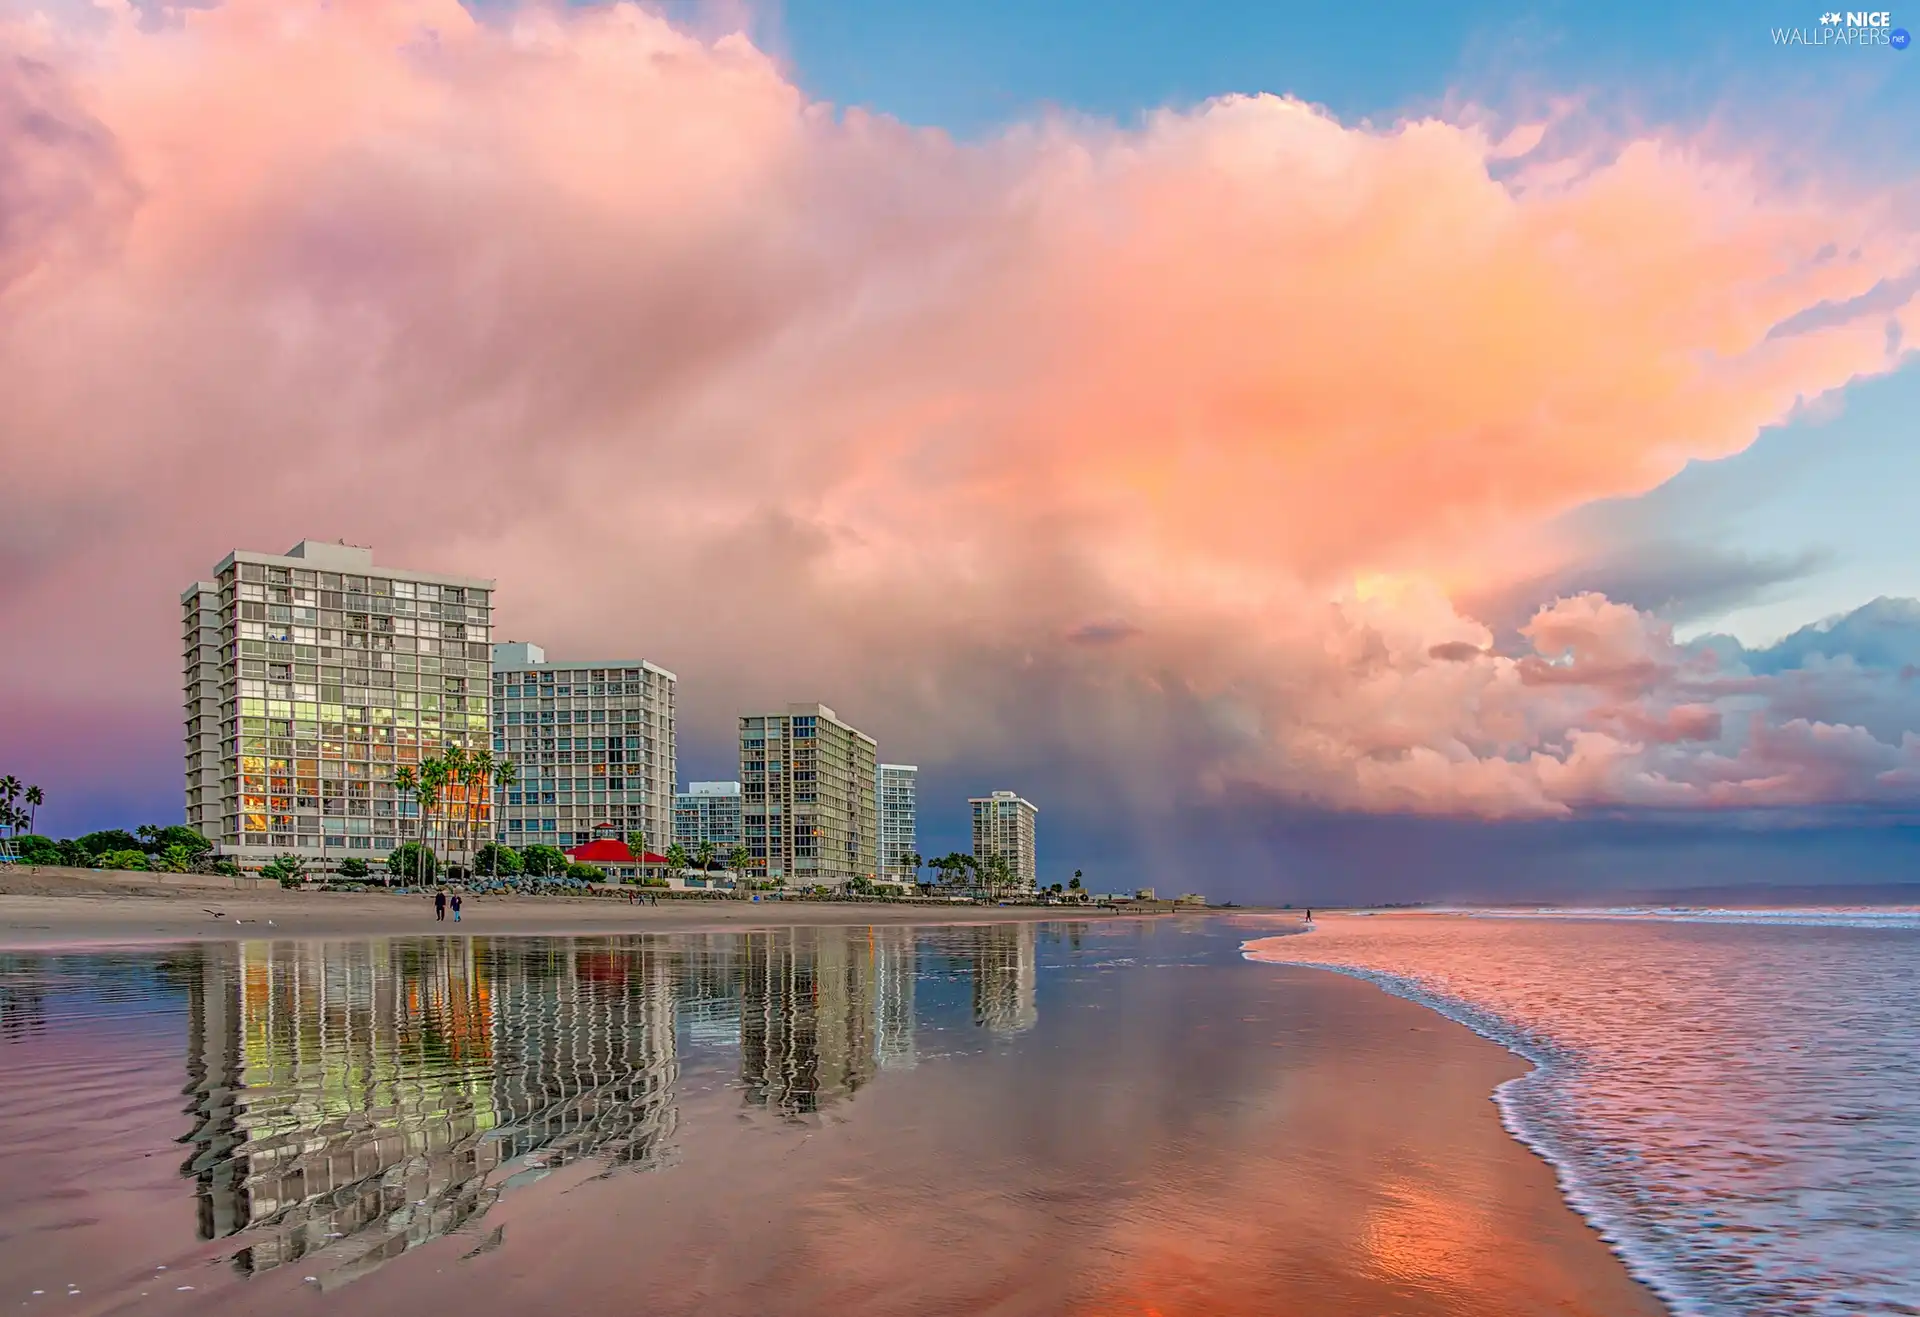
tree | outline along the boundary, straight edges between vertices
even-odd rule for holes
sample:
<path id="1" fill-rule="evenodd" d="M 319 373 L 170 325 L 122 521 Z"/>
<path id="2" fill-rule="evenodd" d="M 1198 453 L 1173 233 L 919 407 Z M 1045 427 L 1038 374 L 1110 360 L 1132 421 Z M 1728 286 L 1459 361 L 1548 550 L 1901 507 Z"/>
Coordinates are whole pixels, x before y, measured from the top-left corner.
<path id="1" fill-rule="evenodd" d="M 35 866 L 55 866 L 67 863 L 60 845 L 48 839 L 30 833 L 19 840 L 20 857 L 25 863 Z"/>
<path id="2" fill-rule="evenodd" d="M 9 774 L 0 777 L 0 823 L 4 823 L 10 833 L 16 830 L 14 803 L 18 798 L 22 789 L 22 784 L 16 775 Z"/>
<path id="3" fill-rule="evenodd" d="M 443 760 L 429 757 L 419 767 L 419 782 L 415 789 L 415 794 L 420 806 L 425 845 L 430 852 L 435 839 L 434 826 L 434 813 L 441 803 L 443 787 L 447 778 L 447 766 Z M 432 874 L 422 874 L 422 882 L 431 880 Z"/>
<path id="4" fill-rule="evenodd" d="M 34 833 L 38 807 L 44 804 L 45 796 L 42 788 L 37 785 L 31 785 L 26 788 L 25 797 L 28 807 L 27 829 L 30 834 Z"/>
<path id="5" fill-rule="evenodd" d="M 594 865 L 582 862 L 574 862 L 568 864 L 565 870 L 565 877 L 590 881 L 604 881 L 605 875 L 601 869 Z"/>
<path id="6" fill-rule="evenodd" d="M 512 787 L 517 781 L 517 768 L 512 760 L 503 759 L 492 766 L 493 787 L 502 792 Z M 497 822 L 494 828 L 495 857 L 502 858 L 512 853 L 497 845 L 500 830 L 497 824 L 499 816 L 496 810 L 489 817 Z M 488 803 L 490 810 L 494 803 L 493 790 L 490 787 Z M 499 874 L 498 869 L 490 869 L 490 875 L 497 878 Z M 519 872 L 516 858 L 515 866 L 509 873 Z"/>
<path id="7" fill-rule="evenodd" d="M 402 879 L 413 878 L 417 884 L 432 882 L 437 875 L 438 867 L 437 860 L 431 848 L 416 840 L 409 840 L 389 853 L 386 864 L 389 874 Z"/>
<path id="8" fill-rule="evenodd" d="M 175 847 L 182 847 L 195 856 L 212 851 L 213 844 L 192 828 L 181 825 L 170 825 L 163 828 L 144 824 L 139 830 L 144 842 L 144 848 L 151 854 L 161 854 Z"/>
<path id="9" fill-rule="evenodd" d="M 678 842 L 671 843 L 666 852 L 666 857 L 670 870 L 676 873 L 683 871 L 689 866 L 690 860 L 685 848 Z"/>
<path id="10" fill-rule="evenodd" d="M 88 858 L 89 862 L 109 853 L 128 850 L 143 850 L 140 838 L 121 829 L 109 829 L 86 834 L 77 839 L 76 845 Z"/>
<path id="11" fill-rule="evenodd" d="M 402 765 L 393 774 L 393 784 L 397 798 L 401 803 L 398 810 L 403 818 L 407 813 L 407 805 L 415 802 L 418 783 L 417 775 L 411 766 Z M 389 863 L 390 876 L 403 876 L 402 871 L 393 869 Z"/>
<path id="12" fill-rule="evenodd" d="M 136 847 L 106 852 L 96 857 L 95 861 L 98 867 L 109 870 L 136 870 L 143 871 L 149 869 L 148 858 L 144 851 Z"/>
<path id="13" fill-rule="evenodd" d="M 491 877 L 497 877 L 503 873 L 511 877 L 522 873 L 521 858 L 512 849 L 490 841 L 481 847 L 475 857 L 475 872 L 486 872 Z"/>
<path id="14" fill-rule="evenodd" d="M 283 886 L 291 886 L 296 884 L 307 876 L 306 860 L 295 854 L 284 854 L 276 857 L 261 868 L 261 877 L 279 880 Z"/>
<path id="15" fill-rule="evenodd" d="M 751 858 L 746 848 L 742 845 L 735 845 L 728 853 L 728 864 L 734 875 L 734 880 L 737 884 L 744 880 L 744 874 Z"/>
<path id="16" fill-rule="evenodd" d="M 444 757 L 438 761 L 443 775 L 440 785 L 440 793 L 446 809 L 444 821 L 446 850 L 449 858 L 448 867 L 450 871 L 458 867 L 461 848 L 460 812 L 453 808 L 456 804 L 464 809 L 470 777 L 470 761 L 464 748 L 456 743 L 447 747 Z"/>
<path id="17" fill-rule="evenodd" d="M 913 883 L 915 887 L 921 886 L 920 879 L 920 873 L 923 863 L 922 856 L 916 851 L 911 851 L 901 858 L 910 868 L 913 875 Z"/>
<path id="18" fill-rule="evenodd" d="M 1082 871 L 1076 868 L 1068 885 L 1069 890 L 1078 891 L 1082 889 Z"/>
<path id="19" fill-rule="evenodd" d="M 709 839 L 703 839 L 697 847 L 694 859 L 703 872 L 710 871 L 716 859 L 717 849 L 714 843 Z"/>
<path id="20" fill-rule="evenodd" d="M 568 863 L 566 855 L 556 847 L 544 844 L 534 844 L 524 848 L 519 855 L 522 872 L 531 877 L 543 877 L 563 873 Z"/>
<path id="21" fill-rule="evenodd" d="M 363 879 L 369 876 L 370 868 L 366 861 L 355 857 L 350 857 L 340 862 L 337 870 L 340 876 L 352 879 Z"/>
<path id="22" fill-rule="evenodd" d="M 646 859 L 648 851 L 648 838 L 643 829 L 628 833 L 627 843 L 639 865 L 639 872 L 643 880 L 647 877 L 648 871 Z"/>
<path id="23" fill-rule="evenodd" d="M 183 845 L 174 844 L 151 856 L 150 867 L 157 871 L 173 873 L 188 873 L 194 871 L 199 853 Z"/>

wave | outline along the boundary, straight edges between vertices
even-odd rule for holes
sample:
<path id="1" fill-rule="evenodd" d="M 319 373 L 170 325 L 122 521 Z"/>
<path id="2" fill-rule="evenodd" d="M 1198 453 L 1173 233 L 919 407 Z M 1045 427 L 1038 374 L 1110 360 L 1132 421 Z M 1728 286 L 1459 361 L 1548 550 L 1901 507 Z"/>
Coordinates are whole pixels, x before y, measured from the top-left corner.
<path id="1" fill-rule="evenodd" d="M 1625 906 L 1617 907 L 1459 910 L 1451 912 L 1475 918 L 1578 919 L 1627 919 L 1636 921 L 1845 928 L 1880 928 L 1910 931 L 1920 929 L 1920 907 L 1821 907 L 1762 909 L 1731 907 Z"/>
<path id="2" fill-rule="evenodd" d="M 1562 1197 L 1597 1232 L 1634 1277 L 1654 1292 L 1676 1317 L 1714 1317 L 1722 1308 L 1692 1291 L 1676 1262 L 1636 1230 L 1634 1221 L 1605 1195 L 1579 1153 L 1579 1139 L 1561 1126 L 1565 1091 L 1576 1056 L 1539 1032 L 1461 998 L 1435 990 L 1410 976 L 1291 954 L 1306 951 L 1311 944 L 1287 937 L 1287 952 L 1280 951 L 1281 937 L 1268 937 L 1242 942 L 1241 953 L 1250 961 L 1328 970 L 1370 983 L 1388 993 L 1428 1009 L 1521 1057 L 1534 1067 L 1526 1074 L 1498 1085 L 1491 1094 L 1503 1126 L 1511 1136 L 1543 1159 L 1554 1172 Z"/>

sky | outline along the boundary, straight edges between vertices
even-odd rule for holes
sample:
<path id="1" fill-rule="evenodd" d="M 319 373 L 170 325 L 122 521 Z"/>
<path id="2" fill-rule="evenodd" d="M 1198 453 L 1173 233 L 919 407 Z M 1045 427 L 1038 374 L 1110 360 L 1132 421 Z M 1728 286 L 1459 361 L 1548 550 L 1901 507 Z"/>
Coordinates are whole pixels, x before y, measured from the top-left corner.
<path id="1" fill-rule="evenodd" d="M 731 777 L 731 717 L 748 705 L 822 699 L 923 772 L 923 853 L 964 847 L 965 796 L 1010 786 L 1042 806 L 1041 869 L 1258 899 L 1395 899 L 1652 881 L 1874 881 L 1909 874 L 1920 773 L 1920 606 L 1909 504 L 1920 401 L 1920 57 L 1793 6 L 1374 5 L 1357 14 L 1293 5 L 735 3 L 533 8 L 436 0 L 238 0 L 184 7 L 0 0 L 0 766 L 47 787 L 46 832 L 179 817 L 177 594 L 229 551 L 345 537 L 390 563 L 497 577 L 501 635 L 570 653 L 641 653 L 681 674 L 682 778 Z"/>

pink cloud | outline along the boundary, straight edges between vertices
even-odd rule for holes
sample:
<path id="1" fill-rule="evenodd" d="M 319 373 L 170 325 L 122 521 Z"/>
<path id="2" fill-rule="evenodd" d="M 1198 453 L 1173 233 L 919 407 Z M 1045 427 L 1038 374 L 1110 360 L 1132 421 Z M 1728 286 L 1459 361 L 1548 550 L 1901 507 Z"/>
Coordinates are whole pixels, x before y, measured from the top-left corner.
<path id="1" fill-rule="evenodd" d="M 1795 405 L 1888 366 L 1884 314 L 1770 338 L 1774 325 L 1913 268 L 1917 236 L 1872 195 L 1774 190 L 1744 161 L 1650 136 L 1576 168 L 1534 158 L 1541 138 L 1431 119 L 1363 130 L 1289 99 L 1233 96 L 1130 129 L 1060 118 L 975 143 L 812 102 L 744 38 L 700 39 L 633 7 L 531 11 L 489 26 L 449 0 L 334 5 L 234 0 L 144 29 L 124 7 L 87 26 L 14 23 L 0 80 L 0 457 L 11 513 L 0 529 L 0 649 L 22 699 L 47 707 L 174 702 L 174 594 L 230 548 L 345 536 L 391 560 L 498 576 L 504 631 L 567 652 L 641 651 L 683 672 L 683 713 L 718 732 L 743 701 L 824 696 L 922 761 L 1052 755 L 1114 765 L 1143 801 L 1182 781 L 1247 782 L 1339 807 L 1552 814 L 1604 802 L 1699 804 L 1894 791 L 1893 765 L 1799 749 L 1786 731 L 1726 743 L 1727 707 L 1702 705 L 1669 635 L 1632 610 L 1595 598 L 1561 601 L 1533 621 L 1530 656 L 1497 656 L 1489 631 L 1448 602 L 1543 570 L 1542 521 L 1588 499 L 1641 492 L 1692 459 L 1736 452 Z M 1920 307 L 1893 311 L 1914 341 Z M 1093 625 L 1127 643 L 1079 643 Z"/>

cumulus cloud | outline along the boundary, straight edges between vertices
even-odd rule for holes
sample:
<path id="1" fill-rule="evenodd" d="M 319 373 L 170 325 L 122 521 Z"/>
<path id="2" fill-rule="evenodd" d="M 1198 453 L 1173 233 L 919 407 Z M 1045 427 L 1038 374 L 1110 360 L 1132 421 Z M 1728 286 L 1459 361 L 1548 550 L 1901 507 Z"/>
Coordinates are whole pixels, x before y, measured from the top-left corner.
<path id="1" fill-rule="evenodd" d="M 345 536 L 394 561 L 497 576 L 503 631 L 564 653 L 640 651 L 679 670 L 691 735 L 751 701 L 824 698 L 918 761 L 1041 767 L 1146 801 L 1246 785 L 1341 808 L 1554 815 L 1601 802 L 1688 806 L 1867 797 L 1900 789 L 1911 749 L 1884 729 L 1781 713 L 1766 674 L 1710 672 L 1648 616 L 1599 596 L 1571 595 L 1533 617 L 1517 652 L 1455 600 L 1491 596 L 1557 569 L 1541 525 L 1583 501 L 1644 491 L 1691 459 L 1736 452 L 1801 401 L 1889 367 L 1889 319 L 1914 341 L 1917 235 L 1873 195 L 1773 185 L 1748 162 L 1651 135 L 1575 163 L 1540 155 L 1553 135 L 1431 119 L 1356 128 L 1291 99 L 1233 96 L 1132 127 L 1056 118 L 974 143 L 810 100 L 744 37 L 700 38 L 634 7 L 524 11 L 482 24 L 452 0 L 237 0 L 152 20 L 109 5 L 93 21 L 15 20 L 0 37 L 0 427 L 10 515 L 0 523 L 0 622 L 15 728 L 118 698 L 152 711 L 174 703 L 173 595 L 228 549 Z"/>

